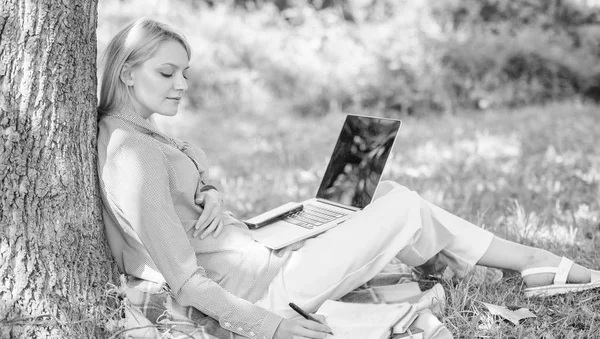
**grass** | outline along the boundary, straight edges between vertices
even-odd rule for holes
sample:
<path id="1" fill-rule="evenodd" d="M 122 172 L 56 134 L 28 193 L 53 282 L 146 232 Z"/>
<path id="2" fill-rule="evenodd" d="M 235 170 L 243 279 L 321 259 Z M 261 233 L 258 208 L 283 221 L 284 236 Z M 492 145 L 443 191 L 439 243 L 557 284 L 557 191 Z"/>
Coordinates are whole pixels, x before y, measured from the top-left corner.
<path id="1" fill-rule="evenodd" d="M 384 178 L 394 180 L 418 192 L 427 199 L 503 237 L 526 244 L 538 246 L 569 257 L 584 265 L 600 268 L 596 250 L 600 237 L 599 202 L 600 154 L 595 143 L 600 137 L 598 107 L 569 102 L 509 111 L 467 112 L 454 116 L 402 117 L 403 126 Z M 177 117 L 158 120 L 159 125 L 168 133 L 196 144 L 204 149 L 213 165 L 209 178 L 226 194 L 228 207 L 240 217 L 246 217 L 291 200 L 301 200 L 314 195 L 345 114 L 331 114 L 319 117 L 302 116 L 275 109 L 269 112 L 193 112 L 188 106 Z M 504 338 L 510 334 L 520 338 L 593 338 L 600 317 L 595 311 L 600 305 L 600 295 L 596 292 L 536 300 L 523 297 L 521 277 L 506 271 L 506 278 L 496 286 L 475 286 L 467 280 L 457 284 L 445 283 L 448 305 L 442 318 L 446 326 L 459 338 Z M 483 303 L 523 305 L 535 312 L 539 318 L 526 320 L 517 326 L 494 317 L 487 312 Z"/>
<path id="2" fill-rule="evenodd" d="M 187 35 L 194 51 L 189 99 L 176 117 L 157 121 L 168 134 L 197 144 L 205 150 L 212 164 L 210 180 L 225 193 L 227 206 L 239 217 L 248 217 L 291 200 L 300 201 L 314 195 L 346 112 L 353 110 L 372 115 L 386 115 L 379 102 L 393 94 L 412 99 L 419 98 L 410 89 L 410 77 L 404 79 L 401 72 L 388 72 L 397 68 L 416 72 L 425 92 L 443 96 L 443 86 L 437 83 L 441 70 L 427 68 L 436 57 L 425 52 L 423 41 L 418 39 L 428 26 L 427 17 L 415 15 L 417 8 L 402 8 L 407 18 L 362 28 L 366 38 L 347 25 L 327 25 L 308 16 L 309 24 L 293 28 L 268 12 L 244 14 L 205 9 L 195 12 L 178 7 L 179 2 L 101 0 L 99 6 L 98 44 L 100 52 L 118 28 L 140 16 L 147 16 L 178 25 Z M 598 107 L 574 102 L 566 102 L 513 110 L 489 110 L 485 112 L 461 112 L 453 116 L 401 116 L 404 124 L 384 178 L 394 180 L 418 192 L 428 200 L 503 237 L 563 254 L 587 266 L 600 268 L 596 250 L 600 237 L 600 152 L 596 144 L 600 137 Z M 594 338 L 599 318 L 595 311 L 600 305 L 600 295 L 596 292 L 537 300 L 523 298 L 520 276 L 507 272 L 505 279 L 495 286 L 475 286 L 467 280 L 457 284 L 445 283 L 448 304 L 441 319 L 457 338 Z M 491 316 L 481 302 L 523 305 L 539 316 L 517 326 Z M 375 102 L 368 111 L 355 109 L 369 99 Z M 381 64 L 389 78 L 382 78 L 376 65 Z"/>

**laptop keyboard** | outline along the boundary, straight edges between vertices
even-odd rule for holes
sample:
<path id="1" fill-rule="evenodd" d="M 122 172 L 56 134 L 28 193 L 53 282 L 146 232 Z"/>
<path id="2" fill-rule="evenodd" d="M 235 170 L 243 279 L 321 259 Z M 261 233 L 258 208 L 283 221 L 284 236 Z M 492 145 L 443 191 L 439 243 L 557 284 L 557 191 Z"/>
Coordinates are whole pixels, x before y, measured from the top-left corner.
<path id="1" fill-rule="evenodd" d="M 347 215 L 346 213 L 341 212 L 331 209 L 323 207 L 319 207 L 312 205 L 305 204 L 302 210 L 285 216 L 283 220 L 290 223 L 303 227 L 310 229 L 317 227 L 334 220 L 339 219 Z"/>

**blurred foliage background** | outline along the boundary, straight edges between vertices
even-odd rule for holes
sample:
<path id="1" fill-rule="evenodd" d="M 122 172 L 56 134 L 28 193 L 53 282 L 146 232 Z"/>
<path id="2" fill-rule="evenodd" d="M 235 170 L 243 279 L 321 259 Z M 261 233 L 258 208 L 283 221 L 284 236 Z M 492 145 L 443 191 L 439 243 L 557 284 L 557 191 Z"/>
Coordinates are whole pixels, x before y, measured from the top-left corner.
<path id="1" fill-rule="evenodd" d="M 304 114 L 326 114 L 332 111 L 359 112 L 370 110 L 416 114 L 435 112 L 449 113 L 467 108 L 513 107 L 575 97 L 600 101 L 600 5 L 598 1 L 572 0 L 453 0 L 447 1 L 391 0 L 134 0 L 100 0 L 101 29 L 110 24 L 107 34 L 138 16 L 151 16 L 172 23 L 186 33 L 195 49 L 190 95 L 191 103 L 198 108 L 246 109 L 261 110 L 266 103 Z M 101 44 L 110 37 L 102 35 Z"/>
<path id="2" fill-rule="evenodd" d="M 597 249 L 600 245 L 600 135 L 598 105 L 600 98 L 600 0 L 247 0 L 99 0 L 98 52 L 122 26 L 144 15 L 174 25 L 188 37 L 193 50 L 188 95 L 175 118 L 156 118 L 158 126 L 169 134 L 202 146 L 212 163 L 210 178 L 226 195 L 228 207 L 240 217 L 248 217 L 288 201 L 301 201 L 315 194 L 346 113 L 402 118 L 403 126 L 385 171 L 385 179 L 392 179 L 420 193 L 424 198 L 503 237 L 549 249 L 592 267 L 600 267 Z M 442 321 L 459 337 L 594 338 L 599 320 L 597 295 L 540 301 L 524 299 L 518 277 L 511 276 L 498 286 L 474 286 L 467 281 L 447 290 L 449 303 Z M 524 305 L 539 316 L 515 327 L 488 314 L 480 301 Z"/>
<path id="3" fill-rule="evenodd" d="M 346 113 L 400 117 L 404 124 L 385 175 L 421 193 L 424 197 L 482 225 L 499 226 L 512 217 L 516 205 L 546 216 L 541 225 L 581 225 L 573 216 L 585 213 L 588 231 L 594 234 L 599 212 L 598 204 L 600 156 L 594 141 L 600 136 L 596 101 L 600 99 L 600 1 L 564 0 L 465 0 L 459 1 L 381 0 L 99 0 L 98 52 L 122 26 L 140 17 L 150 17 L 177 27 L 188 37 L 193 50 L 187 97 L 176 117 L 168 119 L 157 117 L 158 125 L 172 135 L 197 144 L 205 150 L 212 162 L 211 176 L 228 195 L 232 210 L 244 217 L 288 201 L 313 197 Z"/>

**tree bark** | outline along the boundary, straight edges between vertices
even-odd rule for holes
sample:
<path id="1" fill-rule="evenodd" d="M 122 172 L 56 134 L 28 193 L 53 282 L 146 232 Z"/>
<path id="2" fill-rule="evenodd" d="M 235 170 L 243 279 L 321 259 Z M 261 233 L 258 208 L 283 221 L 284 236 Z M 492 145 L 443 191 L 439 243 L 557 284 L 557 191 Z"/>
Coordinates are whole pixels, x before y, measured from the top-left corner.
<path id="1" fill-rule="evenodd" d="M 105 239 L 102 223 L 96 169 L 97 102 L 96 95 L 96 48 L 97 0 L 0 0 L 0 283 L 0 337 L 50 338 L 101 337 L 108 335 L 103 325 L 110 321 L 110 309 L 114 304 L 106 291 L 107 283 L 114 282 L 117 272 Z"/>

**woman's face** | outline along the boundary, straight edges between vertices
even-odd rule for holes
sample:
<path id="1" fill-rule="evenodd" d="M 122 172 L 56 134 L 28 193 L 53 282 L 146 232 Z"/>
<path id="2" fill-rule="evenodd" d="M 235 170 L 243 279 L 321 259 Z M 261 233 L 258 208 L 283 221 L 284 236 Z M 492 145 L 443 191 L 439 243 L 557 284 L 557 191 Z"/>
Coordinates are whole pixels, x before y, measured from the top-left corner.
<path id="1" fill-rule="evenodd" d="M 139 114 L 146 118 L 155 113 L 168 116 L 174 116 L 177 112 L 178 106 L 187 88 L 187 72 L 189 68 L 189 62 L 187 53 L 182 44 L 174 40 L 170 40 L 161 43 L 152 57 L 144 62 L 136 66 L 131 69 L 130 90 L 134 108 Z"/>

